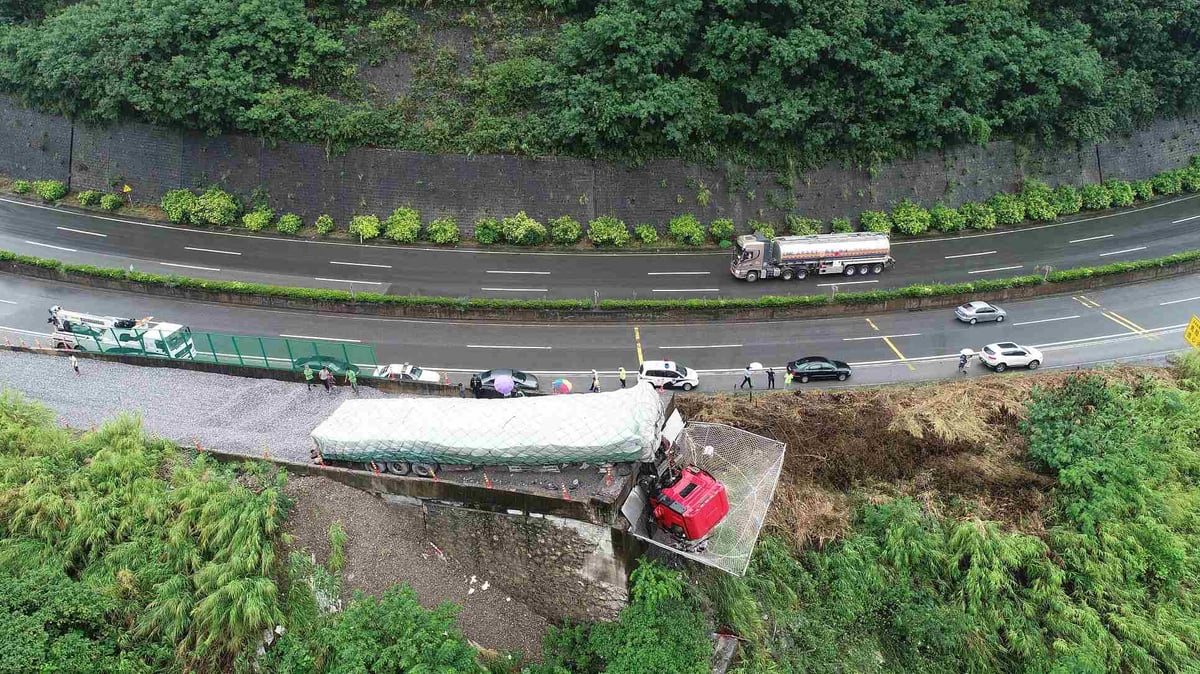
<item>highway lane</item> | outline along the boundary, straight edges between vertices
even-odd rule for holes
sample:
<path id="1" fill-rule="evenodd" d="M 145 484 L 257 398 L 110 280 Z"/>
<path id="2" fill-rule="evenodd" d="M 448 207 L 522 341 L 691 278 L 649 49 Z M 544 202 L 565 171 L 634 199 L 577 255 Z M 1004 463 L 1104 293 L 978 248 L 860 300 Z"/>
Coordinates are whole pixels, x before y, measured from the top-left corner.
<path id="1" fill-rule="evenodd" d="M 895 269 L 875 278 L 816 277 L 796 282 L 767 281 L 751 284 L 730 277 L 727 252 L 618 253 L 508 252 L 471 249 L 416 249 L 220 232 L 133 221 L 116 216 L 85 214 L 0 198 L 0 248 L 75 262 L 205 278 L 244 280 L 298 286 L 459 297 L 580 298 L 630 298 L 751 297 L 764 294 L 827 292 L 835 282 L 843 292 L 924 283 L 945 283 L 1032 273 L 1046 265 L 1058 269 L 1153 257 L 1200 247 L 1200 195 L 1191 195 L 1142 207 L 1020 229 L 894 242 Z"/>
<path id="2" fill-rule="evenodd" d="M 979 349 L 985 343 L 1010 340 L 1045 350 L 1047 368 L 1105 361 L 1154 358 L 1185 348 L 1181 332 L 1190 315 L 1200 312 L 1200 276 L 1181 277 L 1148 284 L 1112 288 L 1084 295 L 1050 297 L 1005 305 L 1010 317 L 1005 323 L 970 326 L 955 321 L 950 310 L 907 312 L 816 320 L 674 325 L 523 325 L 340 316 L 233 307 L 95 290 L 0 274 L 0 335 L 18 336 L 9 329 L 45 332 L 46 309 L 53 304 L 94 313 L 138 317 L 147 315 L 191 326 L 194 330 L 266 336 L 299 335 L 375 344 L 379 362 L 410 362 L 434 369 L 453 371 L 452 381 L 466 381 L 466 372 L 494 367 L 513 367 L 554 375 L 576 376 L 593 368 L 606 372 L 605 387 L 616 385 L 612 375 L 620 365 L 632 372 L 637 368 L 639 344 L 644 357 L 672 359 L 705 371 L 704 389 L 734 387 L 741 368 L 753 361 L 780 368 L 787 361 L 803 355 L 824 355 L 852 362 L 857 368 L 851 384 L 915 381 L 954 375 L 954 357 L 961 348 Z"/>

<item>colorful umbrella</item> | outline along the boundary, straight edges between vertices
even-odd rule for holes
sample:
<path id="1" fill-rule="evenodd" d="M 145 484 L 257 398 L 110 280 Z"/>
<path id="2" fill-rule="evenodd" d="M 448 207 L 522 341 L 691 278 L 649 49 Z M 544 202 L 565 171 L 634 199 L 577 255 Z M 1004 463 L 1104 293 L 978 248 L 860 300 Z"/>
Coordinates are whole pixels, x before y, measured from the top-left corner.
<path id="1" fill-rule="evenodd" d="M 572 392 L 573 385 L 569 380 L 560 378 L 561 379 L 555 379 L 552 383 L 552 392 L 556 394 L 563 394 Z"/>
<path id="2" fill-rule="evenodd" d="M 507 375 L 500 375 L 495 378 L 493 385 L 496 391 L 498 391 L 501 395 L 506 396 L 512 393 L 515 388 L 515 383 L 512 377 Z"/>

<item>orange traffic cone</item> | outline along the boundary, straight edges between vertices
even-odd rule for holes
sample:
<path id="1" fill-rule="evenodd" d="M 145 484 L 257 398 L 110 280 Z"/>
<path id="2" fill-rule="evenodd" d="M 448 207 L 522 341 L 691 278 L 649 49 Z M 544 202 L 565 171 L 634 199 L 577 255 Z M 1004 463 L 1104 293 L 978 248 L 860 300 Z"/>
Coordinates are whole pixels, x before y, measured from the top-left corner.
<path id="1" fill-rule="evenodd" d="M 605 482 L 606 486 L 611 486 L 614 480 L 613 475 L 612 468 L 613 467 L 609 466 L 606 471 Z"/>
<path id="2" fill-rule="evenodd" d="M 439 481 L 437 476 L 436 471 L 432 470 L 430 471 L 433 482 L 437 482 Z"/>
<path id="3" fill-rule="evenodd" d="M 269 452 L 268 450 L 264 450 L 262 455 L 264 460 L 269 460 L 270 458 Z"/>
<path id="4" fill-rule="evenodd" d="M 570 500 L 570 497 L 566 487 L 565 483 L 561 485 L 561 492 L 563 500 Z"/>
<path id="5" fill-rule="evenodd" d="M 491 479 L 484 472 L 483 476 L 484 484 L 487 489 L 493 489 L 493 483 Z"/>
<path id="6" fill-rule="evenodd" d="M 370 464 L 373 475 L 380 475 L 381 473 L 376 462 L 372 461 Z"/>

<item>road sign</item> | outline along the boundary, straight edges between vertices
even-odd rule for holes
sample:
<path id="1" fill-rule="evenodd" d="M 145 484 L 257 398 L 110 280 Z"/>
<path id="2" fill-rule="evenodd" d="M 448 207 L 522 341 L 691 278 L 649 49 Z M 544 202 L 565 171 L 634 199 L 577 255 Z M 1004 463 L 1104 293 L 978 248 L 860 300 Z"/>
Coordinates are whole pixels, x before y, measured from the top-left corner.
<path id="1" fill-rule="evenodd" d="M 1195 348 L 1200 348 L 1200 318 L 1193 314 L 1185 330 L 1184 337 L 1187 342 Z"/>

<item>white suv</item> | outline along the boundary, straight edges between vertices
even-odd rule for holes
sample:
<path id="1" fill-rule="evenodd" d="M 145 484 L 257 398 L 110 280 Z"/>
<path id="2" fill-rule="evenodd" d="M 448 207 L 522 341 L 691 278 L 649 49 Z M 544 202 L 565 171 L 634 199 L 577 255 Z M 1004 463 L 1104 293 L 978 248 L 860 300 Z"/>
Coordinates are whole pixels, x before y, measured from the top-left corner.
<path id="1" fill-rule="evenodd" d="M 1027 367 L 1032 370 L 1039 367 L 1043 359 L 1042 353 L 1034 347 L 1021 346 L 1011 342 L 989 344 L 983 347 L 979 354 L 980 361 L 986 366 L 998 372 L 1002 372 L 1010 367 Z"/>
<path id="2" fill-rule="evenodd" d="M 646 360 L 640 366 L 638 372 L 638 382 L 645 381 L 649 382 L 657 388 L 681 388 L 685 391 L 690 391 L 699 385 L 698 372 L 673 361 L 653 360 Z"/>

